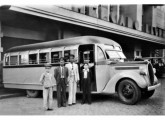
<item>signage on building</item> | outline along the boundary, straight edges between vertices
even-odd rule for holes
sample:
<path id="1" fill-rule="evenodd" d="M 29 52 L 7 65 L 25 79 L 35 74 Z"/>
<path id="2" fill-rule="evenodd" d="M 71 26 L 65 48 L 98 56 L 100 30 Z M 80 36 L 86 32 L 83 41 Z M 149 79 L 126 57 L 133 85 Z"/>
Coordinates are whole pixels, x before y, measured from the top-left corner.
<path id="1" fill-rule="evenodd" d="M 139 28 L 139 22 L 138 21 L 134 21 L 129 17 L 125 17 L 124 15 L 120 15 L 118 22 L 117 19 L 117 14 L 115 12 L 111 12 L 110 18 L 110 22 L 118 24 L 122 26 L 123 26 L 135 29 L 136 30 L 140 29 Z"/>
<path id="2" fill-rule="evenodd" d="M 120 15 L 119 20 L 117 21 L 117 15 L 116 12 L 111 12 L 111 15 L 110 15 L 110 22 L 115 23 L 122 26 L 132 28 L 136 30 L 139 30 L 139 22 L 138 21 L 133 21 L 132 18 L 129 17 L 125 17 L 126 16 Z M 149 33 L 148 34 L 151 34 L 156 36 L 165 38 L 165 30 L 164 30 L 164 27 L 158 27 L 158 26 L 161 26 L 162 24 L 164 25 L 163 22 L 164 22 L 164 19 L 162 18 L 162 16 L 161 17 L 159 17 L 159 19 L 158 20 L 160 19 L 163 19 L 161 20 L 161 23 L 159 23 L 159 25 L 158 25 L 158 22 L 157 22 L 157 27 L 153 27 L 154 26 L 148 25 L 148 24 L 143 25 L 143 29 L 142 30 L 143 30 L 143 32 Z M 161 15 L 159 14 L 159 16 Z M 162 22 L 163 21 L 163 22 Z"/>

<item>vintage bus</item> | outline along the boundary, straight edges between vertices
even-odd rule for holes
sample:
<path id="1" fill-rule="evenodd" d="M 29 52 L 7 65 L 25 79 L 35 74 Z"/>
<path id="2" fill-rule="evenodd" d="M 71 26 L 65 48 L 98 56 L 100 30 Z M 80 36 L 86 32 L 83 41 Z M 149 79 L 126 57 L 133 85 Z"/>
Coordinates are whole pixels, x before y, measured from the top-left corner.
<path id="1" fill-rule="evenodd" d="M 69 60 L 69 55 L 74 53 L 75 57 L 75 61 L 79 67 L 79 71 L 81 71 L 84 61 L 88 61 L 92 72 L 92 81 L 91 88 L 92 92 L 103 93 L 115 93 L 117 92 L 121 101 L 126 104 L 134 104 L 139 101 L 143 97 L 148 98 L 152 96 L 155 90 L 160 84 L 155 76 L 153 71 L 152 66 L 149 62 L 144 61 L 136 62 L 124 62 L 125 56 L 122 51 L 121 46 L 116 42 L 110 39 L 105 38 L 101 37 L 91 36 L 83 36 L 79 37 L 51 41 L 33 44 L 14 47 L 8 50 L 7 51 L 4 56 L 3 67 L 3 83 L 6 88 L 14 88 L 25 89 L 29 97 L 37 97 L 38 93 L 42 90 L 42 86 L 39 82 L 40 75 L 44 72 L 44 64 L 49 63 L 52 65 L 51 72 L 53 75 L 55 67 L 59 66 L 59 58 L 64 56 L 66 64 Z M 78 92 L 82 91 L 81 90 L 81 84 L 78 88 Z M 56 90 L 56 85 L 53 89 Z"/>

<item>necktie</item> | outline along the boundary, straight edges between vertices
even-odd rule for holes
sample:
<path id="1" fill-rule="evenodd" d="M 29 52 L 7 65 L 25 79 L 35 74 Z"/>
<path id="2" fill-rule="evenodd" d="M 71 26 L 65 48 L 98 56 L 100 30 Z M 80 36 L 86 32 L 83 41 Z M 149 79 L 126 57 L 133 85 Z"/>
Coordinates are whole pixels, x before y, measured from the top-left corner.
<path id="1" fill-rule="evenodd" d="M 62 66 L 62 78 L 64 78 L 64 68 Z"/>
<path id="2" fill-rule="evenodd" d="M 72 65 L 72 71 L 73 69 L 73 63 Z"/>

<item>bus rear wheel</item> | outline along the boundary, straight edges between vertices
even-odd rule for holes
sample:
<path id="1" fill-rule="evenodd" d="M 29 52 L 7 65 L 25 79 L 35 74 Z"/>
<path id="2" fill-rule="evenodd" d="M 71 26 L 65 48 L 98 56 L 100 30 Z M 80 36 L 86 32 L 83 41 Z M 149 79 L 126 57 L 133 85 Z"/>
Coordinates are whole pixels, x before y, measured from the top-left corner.
<path id="1" fill-rule="evenodd" d="M 26 90 L 27 96 L 27 97 L 34 98 L 38 97 L 39 93 L 39 91 L 37 90 Z"/>
<path id="2" fill-rule="evenodd" d="M 139 87 L 138 87 L 136 83 L 129 79 L 124 79 L 126 80 L 121 81 L 118 86 L 117 93 L 118 91 L 118 95 L 121 101 L 125 104 L 131 105 L 135 104 L 140 100 L 141 96 L 141 91 Z"/>

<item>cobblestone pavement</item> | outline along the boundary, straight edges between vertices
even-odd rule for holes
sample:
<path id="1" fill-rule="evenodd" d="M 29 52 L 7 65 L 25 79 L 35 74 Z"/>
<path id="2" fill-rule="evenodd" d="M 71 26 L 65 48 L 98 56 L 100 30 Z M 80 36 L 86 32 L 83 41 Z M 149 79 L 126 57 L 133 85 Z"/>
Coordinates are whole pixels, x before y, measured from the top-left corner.
<path id="1" fill-rule="evenodd" d="M 120 102 L 117 95 L 113 95 L 93 94 L 92 97 L 92 101 L 93 101 L 91 105 L 86 104 L 82 105 L 80 104 L 81 102 L 81 94 L 77 94 L 77 104 L 73 106 L 67 106 L 66 108 L 62 107 L 63 108 L 57 108 L 56 94 L 55 96 L 54 94 L 54 110 L 52 111 L 43 111 L 42 104 L 42 97 L 36 98 L 27 98 L 25 95 L 23 96 L 12 97 L 0 99 L 0 115 L 165 115 L 165 80 L 163 77 L 160 81 L 162 85 L 157 89 L 155 93 L 150 99 L 146 100 L 142 100 L 135 105 L 126 105 Z"/>

